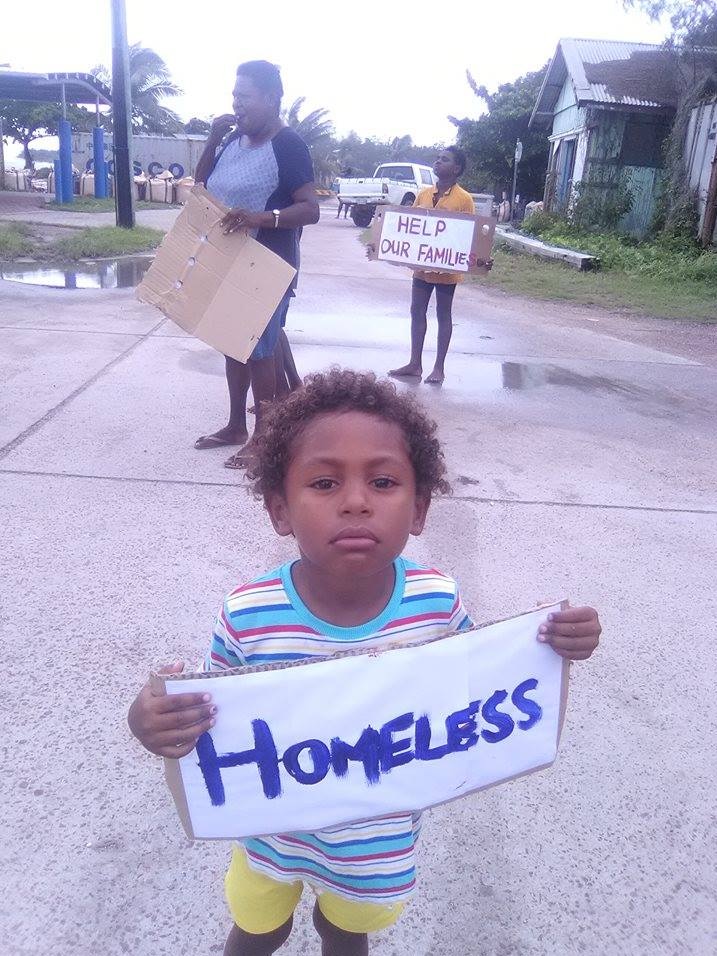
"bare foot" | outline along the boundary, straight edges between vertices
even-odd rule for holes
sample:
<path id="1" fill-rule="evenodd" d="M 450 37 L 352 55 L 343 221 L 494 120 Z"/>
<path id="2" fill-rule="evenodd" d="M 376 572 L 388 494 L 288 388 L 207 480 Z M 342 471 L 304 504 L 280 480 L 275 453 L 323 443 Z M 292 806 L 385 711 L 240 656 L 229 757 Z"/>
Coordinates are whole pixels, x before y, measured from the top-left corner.
<path id="1" fill-rule="evenodd" d="M 246 445 L 224 462 L 224 467 L 236 470 L 244 469 L 249 467 L 255 462 L 255 449 L 253 441 L 249 441 Z"/>
<path id="2" fill-rule="evenodd" d="M 237 431 L 227 426 L 214 433 L 199 438 L 194 445 L 195 449 L 201 450 L 230 445 L 241 445 L 246 443 L 248 439 L 248 433 L 245 431 Z"/>
<path id="3" fill-rule="evenodd" d="M 442 370 L 434 368 L 430 375 L 425 378 L 425 383 L 430 384 L 437 384 L 439 385 L 443 383 L 445 378 L 445 374 Z"/>
<path id="4" fill-rule="evenodd" d="M 402 367 L 388 371 L 388 374 L 393 377 L 416 377 L 420 378 L 422 375 L 422 367 L 419 365 L 414 365 L 410 363 Z"/>

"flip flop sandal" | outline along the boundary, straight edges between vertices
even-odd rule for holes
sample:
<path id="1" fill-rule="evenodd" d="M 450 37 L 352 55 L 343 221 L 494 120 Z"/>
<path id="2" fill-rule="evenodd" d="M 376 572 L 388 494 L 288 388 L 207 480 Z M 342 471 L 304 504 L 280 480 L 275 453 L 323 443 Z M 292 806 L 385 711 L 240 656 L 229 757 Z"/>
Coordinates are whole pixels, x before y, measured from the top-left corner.
<path id="1" fill-rule="evenodd" d="M 240 451 L 223 462 L 225 468 L 237 470 L 241 470 L 247 467 L 251 459 L 251 455 L 245 455 Z"/>
<path id="2" fill-rule="evenodd" d="M 198 450 L 210 449 L 222 446 L 227 446 L 239 444 L 241 442 L 232 441 L 222 438 L 216 435 L 207 435 L 199 438 L 194 444 L 194 448 Z"/>

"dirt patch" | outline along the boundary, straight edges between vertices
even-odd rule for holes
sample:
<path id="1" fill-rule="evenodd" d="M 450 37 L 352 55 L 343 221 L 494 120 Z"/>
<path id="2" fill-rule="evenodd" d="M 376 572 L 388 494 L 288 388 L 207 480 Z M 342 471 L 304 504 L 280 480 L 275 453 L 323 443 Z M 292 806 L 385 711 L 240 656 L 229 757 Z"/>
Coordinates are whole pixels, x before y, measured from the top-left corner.
<path id="1" fill-rule="evenodd" d="M 3 191 L 0 191 L 0 219 L 5 214 L 15 214 L 32 211 L 33 212 L 37 209 L 44 209 L 46 205 L 45 199 L 43 194 L 35 192 L 27 192 L 27 193 L 8 191 Z"/>
<path id="2" fill-rule="evenodd" d="M 76 227 L 72 226 L 57 226 L 49 224 L 32 222 L 27 224 L 32 237 L 43 244 L 48 244 L 59 238 L 75 234 L 77 230 L 80 226 Z"/>

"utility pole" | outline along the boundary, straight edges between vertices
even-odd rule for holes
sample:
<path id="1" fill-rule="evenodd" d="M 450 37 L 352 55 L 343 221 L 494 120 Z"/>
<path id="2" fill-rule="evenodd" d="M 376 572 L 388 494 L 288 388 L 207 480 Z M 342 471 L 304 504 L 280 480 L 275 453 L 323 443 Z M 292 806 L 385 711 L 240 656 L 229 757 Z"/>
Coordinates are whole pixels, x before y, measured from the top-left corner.
<path id="1" fill-rule="evenodd" d="M 4 134 L 2 117 L 0 115 L 0 189 L 5 189 L 5 169 L 4 146 L 4 142 L 3 138 Z M 0 63 L 0 69 L 10 68 L 10 63 Z"/>
<path id="2" fill-rule="evenodd" d="M 515 221 L 515 197 L 516 193 L 518 168 L 522 155 L 523 146 L 521 140 L 517 140 L 514 156 L 514 168 L 512 190 L 511 197 L 510 212 L 511 222 Z"/>
<path id="3" fill-rule="evenodd" d="M 118 226 L 133 229 L 135 222 L 132 193 L 133 187 L 131 148 L 132 142 L 131 119 L 131 98 L 126 20 L 125 0 L 111 0 L 112 18 L 112 103 L 116 221 Z"/>
<path id="4" fill-rule="evenodd" d="M 0 119 L 0 189 L 5 189 L 5 162 L 4 157 L 3 124 L 2 116 Z"/>

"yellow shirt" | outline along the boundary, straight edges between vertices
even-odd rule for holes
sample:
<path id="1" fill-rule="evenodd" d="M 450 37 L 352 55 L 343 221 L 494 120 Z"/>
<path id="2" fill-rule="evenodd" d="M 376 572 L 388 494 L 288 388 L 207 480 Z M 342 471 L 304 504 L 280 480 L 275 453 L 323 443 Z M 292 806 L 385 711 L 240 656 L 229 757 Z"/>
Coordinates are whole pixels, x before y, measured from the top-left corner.
<path id="1" fill-rule="evenodd" d="M 471 215 L 475 215 L 475 208 L 474 203 L 469 193 L 455 183 L 440 197 L 435 205 L 433 201 L 439 187 L 427 187 L 419 191 L 418 195 L 412 206 L 427 209 L 442 209 L 450 211 L 467 213 Z M 429 272 L 414 270 L 414 275 L 426 282 L 444 284 L 456 284 L 463 281 L 463 273 Z"/>

